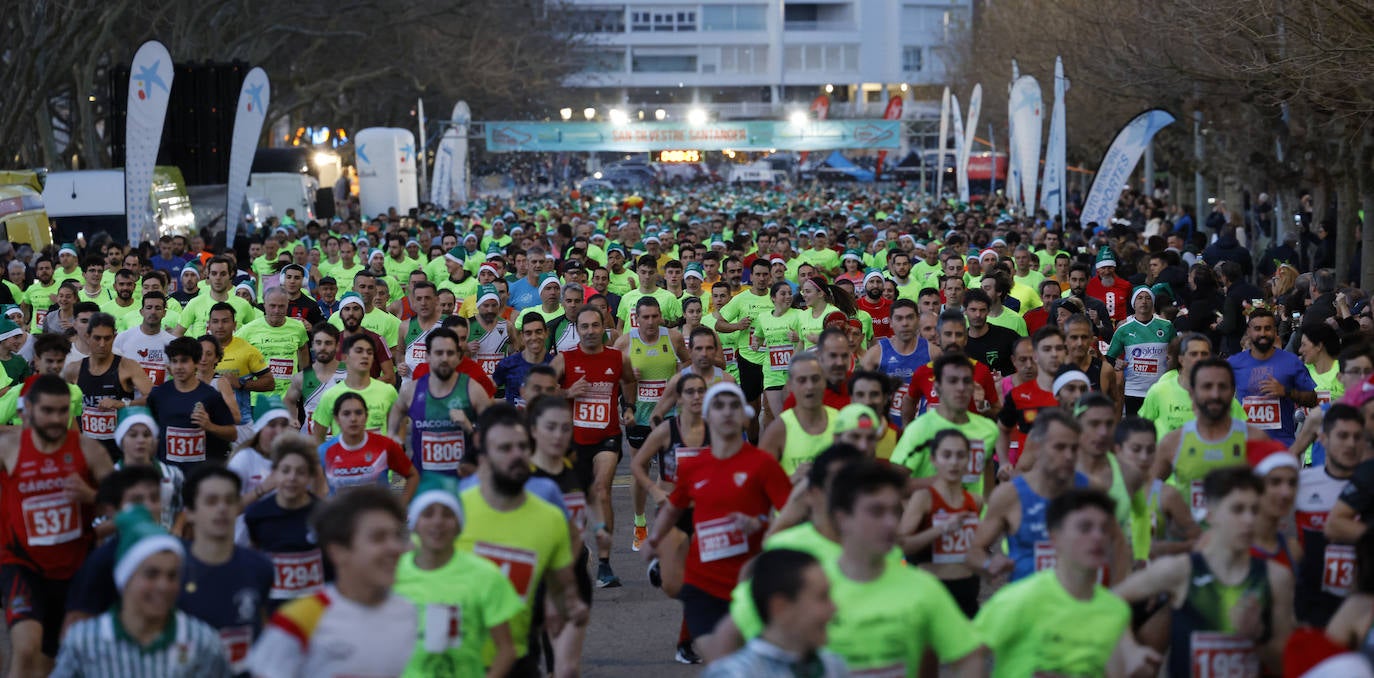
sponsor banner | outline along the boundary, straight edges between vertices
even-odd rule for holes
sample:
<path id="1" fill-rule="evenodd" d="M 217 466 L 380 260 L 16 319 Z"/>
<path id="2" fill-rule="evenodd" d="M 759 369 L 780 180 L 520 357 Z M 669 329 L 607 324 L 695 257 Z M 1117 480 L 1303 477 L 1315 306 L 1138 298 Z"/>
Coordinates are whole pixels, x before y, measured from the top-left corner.
<path id="1" fill-rule="evenodd" d="M 270 100 L 270 82 L 264 70 L 259 67 L 249 71 L 242 85 L 235 114 L 233 133 L 231 144 L 226 207 L 226 239 L 228 246 L 232 247 L 242 216 L 242 212 L 252 164 Z"/>
<path id="2" fill-rule="evenodd" d="M 786 121 L 729 121 L 696 125 L 674 122 L 642 122 L 620 125 L 607 122 L 532 122 L 502 121 L 488 122 L 484 125 L 487 150 L 493 152 L 584 152 L 588 151 L 641 152 L 686 149 L 711 151 L 720 150 L 770 150 L 898 149 L 900 140 L 900 120 L 815 120 L 799 125 Z"/>
<path id="3" fill-rule="evenodd" d="M 1123 127 L 1114 140 L 1104 156 L 1095 177 L 1080 219 L 1084 226 L 1092 221 L 1105 226 L 1115 213 L 1119 197 L 1145 148 L 1159 130 L 1175 121 L 1174 116 L 1162 109 L 1150 109 L 1140 114 Z"/>
<path id="4" fill-rule="evenodd" d="M 1064 76 L 1062 57 L 1056 57 L 1053 92 L 1054 97 L 1048 142 L 1046 149 L 1044 172 L 1041 187 L 1041 206 L 1052 218 L 1057 215 L 1063 215 L 1066 165 L 1065 94 L 1067 82 Z"/>
<path id="5" fill-rule="evenodd" d="M 945 87 L 942 95 L 941 114 L 939 128 L 939 151 L 936 164 L 936 192 L 937 200 L 943 200 L 943 193 L 944 165 L 948 143 L 949 121 L 950 115 L 951 93 L 948 87 Z"/>
<path id="6" fill-rule="evenodd" d="M 172 60 L 165 46 L 158 41 L 147 41 L 138 49 L 131 64 L 126 123 L 125 198 L 128 242 L 133 245 L 143 240 L 157 240 L 150 200 L 155 165 L 162 134 L 174 73 Z"/>
<path id="7" fill-rule="evenodd" d="M 902 116 L 903 106 L 903 102 L 900 96 L 891 96 L 883 116 L 883 120 L 900 120 Z M 878 152 L 875 168 L 875 180 L 881 180 L 884 163 L 888 152 L 884 150 Z"/>
<path id="8" fill-rule="evenodd" d="M 1042 132 L 1042 98 L 1040 86 L 1034 77 L 1026 75 L 1017 79 L 1011 90 L 1011 110 L 1015 128 L 1016 168 L 1020 181 L 1020 201 L 1025 214 L 1033 214 L 1036 202 L 1036 189 Z"/>
<path id="9" fill-rule="evenodd" d="M 963 142 L 962 152 L 959 158 L 958 171 L 962 180 L 960 187 L 960 200 L 965 203 L 969 202 L 968 188 L 969 176 L 969 160 L 978 122 L 980 116 L 982 95 L 981 84 L 975 84 L 969 102 L 968 121 L 964 128 L 966 133 Z"/>

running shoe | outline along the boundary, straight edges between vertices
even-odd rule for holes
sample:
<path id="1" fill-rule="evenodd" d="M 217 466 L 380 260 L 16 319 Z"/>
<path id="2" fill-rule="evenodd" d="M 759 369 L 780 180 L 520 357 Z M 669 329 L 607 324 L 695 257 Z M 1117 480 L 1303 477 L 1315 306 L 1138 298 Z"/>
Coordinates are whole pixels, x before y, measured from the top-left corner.
<path id="1" fill-rule="evenodd" d="M 647 541 L 647 526 L 635 526 L 633 534 L 632 549 L 635 552 L 639 552 L 644 543 Z"/>
<path id="2" fill-rule="evenodd" d="M 662 581 L 660 563 L 658 558 L 654 558 L 649 564 L 647 571 L 648 579 L 652 586 L 657 588 L 661 588 Z"/>
<path id="3" fill-rule="evenodd" d="M 614 574 L 609 564 L 605 563 L 598 564 L 597 585 L 598 588 L 614 588 L 623 586 L 620 579 Z"/>
<path id="4" fill-rule="evenodd" d="M 693 665 L 691 664 L 701 664 L 702 660 L 700 656 L 696 654 L 690 642 L 678 644 L 676 652 L 675 659 L 678 663 Z"/>

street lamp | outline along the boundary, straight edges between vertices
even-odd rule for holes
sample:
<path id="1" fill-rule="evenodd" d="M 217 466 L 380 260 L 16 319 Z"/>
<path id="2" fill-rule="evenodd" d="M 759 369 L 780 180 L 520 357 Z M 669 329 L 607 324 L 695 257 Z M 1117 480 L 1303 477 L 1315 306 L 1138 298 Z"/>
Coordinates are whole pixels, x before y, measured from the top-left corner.
<path id="1" fill-rule="evenodd" d="M 833 84 L 826 84 L 824 88 L 825 92 L 829 94 L 833 93 L 834 89 L 834 88 Z"/>
<path id="2" fill-rule="evenodd" d="M 693 108 L 688 111 L 687 115 L 687 119 L 690 125 L 695 126 L 705 125 L 708 120 L 708 115 L 704 109 L 698 108 Z"/>
<path id="3" fill-rule="evenodd" d="M 658 121 L 663 121 L 667 116 L 666 110 L 660 108 L 655 110 L 654 118 Z"/>
<path id="4" fill-rule="evenodd" d="M 899 88 L 901 92 L 905 93 L 909 91 L 909 85 L 906 83 L 901 83 Z"/>
<path id="5" fill-rule="evenodd" d="M 612 123 L 616 125 L 622 125 L 626 123 L 628 119 L 626 114 L 623 110 L 616 108 L 612 108 L 609 112 L 609 118 Z"/>
<path id="6" fill-rule="evenodd" d="M 590 121 L 594 119 L 597 110 L 593 107 L 585 107 L 583 111 L 584 118 L 588 121 Z"/>
<path id="7" fill-rule="evenodd" d="M 560 109 L 559 113 L 562 120 L 566 122 L 571 119 L 573 114 L 573 110 L 569 107 L 565 107 Z"/>
<path id="8" fill-rule="evenodd" d="M 809 117 L 805 111 L 795 110 L 789 116 L 789 120 L 792 125 L 798 127 L 804 126 L 808 121 Z"/>

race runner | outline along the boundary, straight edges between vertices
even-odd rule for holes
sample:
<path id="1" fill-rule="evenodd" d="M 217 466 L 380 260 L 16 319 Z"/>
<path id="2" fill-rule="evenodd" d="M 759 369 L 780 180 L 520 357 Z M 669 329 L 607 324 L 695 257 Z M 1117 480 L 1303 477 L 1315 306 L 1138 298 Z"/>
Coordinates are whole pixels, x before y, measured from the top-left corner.
<path id="1" fill-rule="evenodd" d="M 389 413 L 387 429 L 393 438 L 407 441 L 412 464 L 423 474 L 432 473 L 458 477 L 460 464 L 465 456 L 475 419 L 491 402 L 485 390 L 466 375 L 456 371 L 459 354 L 458 337 L 453 330 L 440 327 L 429 332 L 425 339 L 428 372 L 416 380 L 408 380 L 402 387 Z"/>

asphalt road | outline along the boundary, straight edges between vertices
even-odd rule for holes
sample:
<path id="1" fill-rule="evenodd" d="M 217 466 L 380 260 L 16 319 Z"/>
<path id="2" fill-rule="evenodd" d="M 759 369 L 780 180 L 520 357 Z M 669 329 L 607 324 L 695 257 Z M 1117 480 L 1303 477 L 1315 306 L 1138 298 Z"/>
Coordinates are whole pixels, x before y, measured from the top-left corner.
<path id="1" fill-rule="evenodd" d="M 644 555 L 631 550 L 632 524 L 631 496 L 627 462 L 623 462 L 614 484 L 612 497 L 617 529 L 610 563 L 624 585 L 619 588 L 595 590 L 589 629 L 584 650 L 583 675 L 588 677 L 647 676 L 666 678 L 697 675 L 702 667 L 679 664 L 674 659 L 681 614 L 681 606 L 648 583 Z M 648 518 L 652 522 L 652 508 Z"/>

